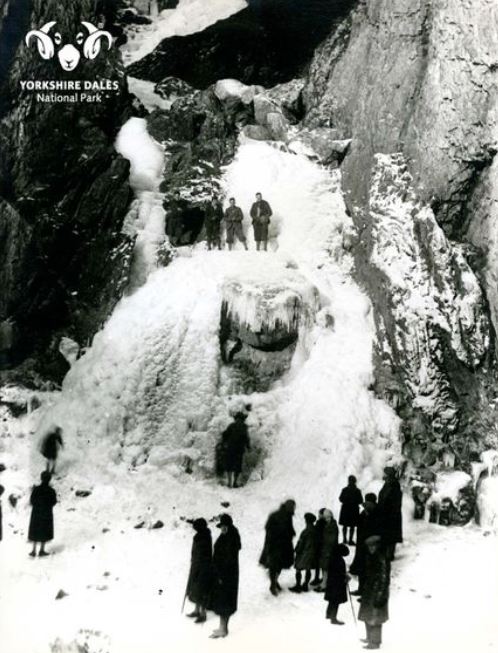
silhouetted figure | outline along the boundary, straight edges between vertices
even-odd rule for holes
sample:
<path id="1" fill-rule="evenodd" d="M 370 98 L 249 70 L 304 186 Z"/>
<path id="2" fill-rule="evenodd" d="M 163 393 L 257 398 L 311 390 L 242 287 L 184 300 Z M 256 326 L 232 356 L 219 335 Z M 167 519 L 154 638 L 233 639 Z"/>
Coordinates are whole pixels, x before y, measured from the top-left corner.
<path id="1" fill-rule="evenodd" d="M 32 509 L 28 533 L 28 540 L 32 542 L 33 546 L 30 556 L 35 557 L 38 542 L 40 545 L 39 556 L 44 556 L 49 555 L 45 550 L 45 544 L 53 539 L 54 535 L 53 506 L 57 503 L 57 499 L 55 491 L 50 485 L 51 475 L 48 471 L 41 472 L 41 484 L 33 488 L 31 495 L 30 501 Z"/>
<path id="2" fill-rule="evenodd" d="M 189 613 L 187 616 L 195 619 L 195 623 L 202 623 L 206 621 L 206 610 L 210 597 L 212 586 L 212 543 L 211 532 L 205 519 L 199 518 L 193 522 L 193 528 L 196 532 L 193 539 L 191 555 L 191 562 L 187 588 L 187 595 L 190 601 L 195 604 L 195 608 L 193 612 Z"/>
<path id="3" fill-rule="evenodd" d="M 320 585 L 314 589 L 319 592 L 325 591 L 327 582 L 328 570 L 333 549 L 338 542 L 339 531 L 337 523 L 333 516 L 332 511 L 328 509 L 325 509 L 323 515 L 324 523 L 323 534 L 319 556 L 319 565 L 322 572 L 322 579 Z"/>
<path id="4" fill-rule="evenodd" d="M 208 248 L 210 251 L 214 246 L 221 250 L 221 223 L 223 219 L 223 209 L 221 204 L 217 198 L 213 197 L 207 205 L 205 209 L 205 221 L 206 233 Z"/>
<path id="5" fill-rule="evenodd" d="M 364 510 L 360 513 L 357 530 L 357 544 L 354 558 L 349 570 L 351 574 L 358 576 L 358 589 L 350 594 L 361 596 L 363 588 L 365 568 L 366 550 L 365 542 L 368 537 L 380 534 L 380 529 L 377 504 L 377 499 L 375 493 L 368 493 L 365 495 Z"/>
<path id="6" fill-rule="evenodd" d="M 64 446 L 62 436 L 62 429 L 58 426 L 56 426 L 53 431 L 49 432 L 42 441 L 40 450 L 42 454 L 47 460 L 47 468 L 46 470 L 52 474 L 54 473 L 57 459 L 60 448 Z"/>
<path id="7" fill-rule="evenodd" d="M 314 531 L 315 529 L 315 562 L 314 567 L 315 571 L 315 575 L 314 579 L 310 583 L 310 585 L 317 586 L 321 584 L 320 554 L 322 546 L 323 538 L 323 531 L 325 524 L 324 520 L 323 515 L 326 509 L 325 508 L 321 508 L 318 513 L 318 518 L 315 524 Z"/>
<path id="8" fill-rule="evenodd" d="M 213 560 L 213 588 L 211 602 L 212 609 L 220 618 L 219 628 L 212 633 L 211 638 L 227 637 L 228 633 L 228 623 L 231 616 L 237 611 L 238 603 L 239 568 L 239 552 L 241 548 L 240 534 L 233 524 L 232 518 L 227 514 L 221 514 L 217 527 L 221 529 L 221 533 L 214 545 Z"/>
<path id="9" fill-rule="evenodd" d="M 179 191 L 175 191 L 173 197 L 165 207 L 167 216 L 166 219 L 166 233 L 168 236 L 172 245 L 177 246 L 181 243 L 181 239 L 183 234 L 184 220 L 184 216 L 186 205 L 185 201 L 182 199 Z"/>
<path id="10" fill-rule="evenodd" d="M 365 542 L 367 548 L 365 570 L 365 579 L 358 619 L 365 622 L 366 627 L 367 649 L 379 649 L 382 641 L 382 624 L 388 620 L 388 608 L 390 577 L 390 562 L 381 544 L 380 536 L 370 536 Z"/>
<path id="11" fill-rule="evenodd" d="M 344 558 L 349 555 L 349 548 L 344 544 L 336 544 L 333 549 L 330 560 L 327 577 L 327 581 L 324 598 L 328 603 L 326 614 L 326 618 L 330 620 L 333 625 L 343 625 L 343 622 L 337 619 L 339 605 L 348 601 L 347 586 L 349 580 L 349 576 L 346 572 L 346 564 Z"/>
<path id="12" fill-rule="evenodd" d="M 226 239 L 229 250 L 232 250 L 236 238 L 241 242 L 246 250 L 248 249 L 245 235 L 244 235 L 242 223 L 243 219 L 243 214 L 241 209 L 236 204 L 234 198 L 229 198 L 229 207 L 226 209 L 224 217 L 226 230 Z"/>
<path id="13" fill-rule="evenodd" d="M 270 592 L 276 597 L 281 590 L 278 580 L 281 570 L 290 568 L 293 564 L 294 558 L 293 539 L 295 535 L 293 524 L 293 517 L 296 505 L 294 500 L 290 499 L 281 504 L 278 510 L 270 514 L 265 527 L 266 535 L 263 550 L 260 559 L 260 563 L 269 570 L 270 584 Z"/>
<path id="14" fill-rule="evenodd" d="M 295 556 L 296 582 L 295 586 L 291 587 L 289 591 L 298 592 L 307 592 L 309 588 L 309 584 L 311 580 L 312 570 L 315 565 L 315 531 L 314 524 L 317 518 L 311 513 L 305 513 L 304 517 L 306 525 L 305 529 L 301 533 L 299 537 L 298 542 L 295 548 Z M 304 584 L 302 584 L 302 572 L 305 572 Z"/>
<path id="15" fill-rule="evenodd" d="M 394 559 L 396 544 L 402 542 L 402 494 L 400 484 L 396 476 L 396 470 L 392 467 L 386 467 L 384 470 L 384 484 L 379 493 L 378 498 L 378 503 L 380 530 L 383 545 L 385 546 L 389 561 Z"/>
<path id="16" fill-rule="evenodd" d="M 4 486 L 0 484 L 0 541 L 2 541 L 3 537 L 3 526 L 2 503 L 1 498 L 4 493 Z"/>
<path id="17" fill-rule="evenodd" d="M 262 198 L 262 193 L 256 193 L 256 202 L 254 202 L 251 208 L 250 213 L 254 230 L 254 236 L 256 243 L 256 248 L 259 252 L 262 243 L 264 251 L 267 251 L 268 233 L 268 229 L 272 212 L 271 208 L 268 202 Z"/>
<path id="18" fill-rule="evenodd" d="M 246 414 L 238 412 L 234 417 L 234 420 L 222 434 L 222 445 L 224 461 L 224 468 L 227 474 L 227 483 L 229 488 L 234 488 L 238 487 L 238 479 L 242 469 L 243 457 L 246 450 L 250 450 L 250 443 L 247 425 L 245 424 Z"/>
<path id="19" fill-rule="evenodd" d="M 339 500 L 342 504 L 339 517 L 339 523 L 342 527 L 343 538 L 343 542 L 351 545 L 355 545 L 354 536 L 355 529 L 358 523 L 359 513 L 359 509 L 364 500 L 361 492 L 357 487 L 357 478 L 352 475 L 348 477 L 348 483 L 347 487 L 343 488 L 339 497 Z M 349 541 L 347 533 L 349 527 Z"/>

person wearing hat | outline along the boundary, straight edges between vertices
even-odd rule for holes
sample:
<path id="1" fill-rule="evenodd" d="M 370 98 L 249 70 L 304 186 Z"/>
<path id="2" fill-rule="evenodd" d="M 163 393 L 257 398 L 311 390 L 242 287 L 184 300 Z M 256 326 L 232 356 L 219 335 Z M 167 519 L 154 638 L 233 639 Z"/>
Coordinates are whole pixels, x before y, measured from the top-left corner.
<path id="1" fill-rule="evenodd" d="M 355 529 L 358 523 L 359 513 L 359 509 L 364 500 L 361 492 L 357 486 L 357 478 L 351 474 L 348 478 L 348 485 L 342 489 L 338 500 L 342 503 L 339 518 L 339 523 L 342 527 L 343 538 L 343 542 L 347 544 L 354 545 L 354 535 Z M 349 527 L 349 540 L 347 538 Z"/>
<path id="2" fill-rule="evenodd" d="M 380 531 L 382 542 L 385 547 L 387 555 L 390 561 L 394 559 L 396 544 L 403 542 L 402 533 L 402 494 L 400 484 L 397 478 L 395 469 L 392 467 L 384 467 L 384 484 L 379 493 L 378 500 L 378 504 Z"/>
<path id="3" fill-rule="evenodd" d="M 258 192 L 256 195 L 256 200 L 252 205 L 250 211 L 254 232 L 254 236 L 257 251 L 261 250 L 261 243 L 265 252 L 267 250 L 268 234 L 268 230 L 272 211 L 268 202 L 262 198 L 262 194 Z"/>
<path id="4" fill-rule="evenodd" d="M 290 568 L 294 562 L 294 556 L 293 539 L 295 535 L 295 531 L 293 525 L 293 517 L 296 505 L 294 499 L 289 499 L 280 505 L 278 510 L 270 514 L 265 526 L 265 540 L 263 550 L 259 562 L 269 570 L 270 586 L 270 591 L 273 596 L 277 596 L 281 590 L 278 580 L 282 570 Z"/>
<path id="5" fill-rule="evenodd" d="M 320 585 L 314 588 L 316 592 L 324 592 L 327 584 L 327 580 L 328 570 L 333 549 L 338 542 L 339 532 L 337 523 L 330 509 L 325 509 L 323 515 L 324 522 L 322 542 L 319 557 L 319 565 L 322 572 L 322 579 Z"/>
<path id="6" fill-rule="evenodd" d="M 241 209 L 236 204 L 235 198 L 229 198 L 229 205 L 225 212 L 224 217 L 226 232 L 226 240 L 229 250 L 232 250 L 236 237 L 243 245 L 246 251 L 248 248 L 242 225 L 244 217 Z"/>
<path id="7" fill-rule="evenodd" d="M 212 633 L 211 638 L 221 638 L 228 636 L 228 623 L 231 616 L 237 611 L 238 603 L 239 569 L 239 552 L 241 548 L 241 541 L 239 533 L 234 525 L 231 516 L 227 514 L 222 514 L 217 525 L 221 532 L 214 545 L 212 571 L 212 578 L 213 586 L 211 600 L 211 608 L 220 618 L 219 628 Z"/>
<path id="8" fill-rule="evenodd" d="M 33 546 L 30 556 L 35 558 L 36 554 L 37 544 L 40 543 L 39 557 L 50 555 L 45 550 L 45 544 L 53 539 L 54 535 L 53 506 L 57 503 L 57 499 L 55 491 L 50 485 L 51 475 L 48 471 L 41 472 L 41 484 L 33 488 L 31 495 L 30 501 L 32 508 L 28 532 L 28 540 L 32 542 Z"/>
<path id="9" fill-rule="evenodd" d="M 382 624 L 388 620 L 388 608 L 390 577 L 390 562 L 383 549 L 380 535 L 372 535 L 365 540 L 366 549 L 365 574 L 361 603 L 358 618 L 366 624 L 366 649 L 379 649 L 382 641 Z"/>
<path id="10" fill-rule="evenodd" d="M 309 588 L 309 584 L 311 580 L 312 570 L 315 564 L 315 532 L 314 525 L 316 518 L 314 514 L 310 513 L 305 513 L 304 518 L 306 526 L 304 530 L 300 534 L 298 542 L 295 548 L 295 558 L 296 580 L 295 586 L 291 587 L 290 591 L 298 593 L 302 591 L 307 592 Z M 302 571 L 305 571 L 305 577 L 304 584 L 302 584 Z"/>
<path id="11" fill-rule="evenodd" d="M 216 195 L 214 195 L 205 207 L 205 223 L 208 248 L 210 251 L 214 246 L 221 250 L 221 223 L 223 219 L 223 208 Z"/>
<path id="12" fill-rule="evenodd" d="M 227 474 L 227 483 L 229 488 L 234 488 L 238 487 L 238 479 L 242 469 L 243 459 L 245 451 L 250 449 L 250 443 L 247 425 L 244 423 L 247 417 L 243 412 L 239 412 L 234 416 L 234 420 L 223 433 L 221 439 L 224 461 L 224 467 Z"/>
<path id="13" fill-rule="evenodd" d="M 373 493 L 366 493 L 363 505 L 363 511 L 360 513 L 357 530 L 357 544 L 354 558 L 349 570 L 351 574 L 358 576 L 358 589 L 350 593 L 353 595 L 361 596 L 364 579 L 364 575 L 366 552 L 365 540 L 372 535 L 379 535 L 380 531 L 377 506 L 377 496 Z"/>
<path id="14" fill-rule="evenodd" d="M 327 576 L 327 582 L 325 590 L 324 598 L 328 603 L 326 614 L 326 618 L 330 620 L 333 625 L 342 625 L 345 623 L 337 619 L 339 605 L 348 601 L 347 588 L 349 577 L 346 571 L 346 564 L 344 558 L 349 555 L 349 548 L 344 544 L 336 544 L 333 548 L 330 560 Z"/>
<path id="15" fill-rule="evenodd" d="M 192 525 L 195 532 L 193 539 L 191 555 L 191 563 L 187 586 L 187 595 L 190 601 L 195 604 L 195 608 L 193 612 L 189 613 L 187 616 L 194 619 L 196 623 L 202 623 L 206 621 L 206 610 L 211 591 L 212 539 L 210 530 L 205 519 L 199 518 L 194 520 Z"/>

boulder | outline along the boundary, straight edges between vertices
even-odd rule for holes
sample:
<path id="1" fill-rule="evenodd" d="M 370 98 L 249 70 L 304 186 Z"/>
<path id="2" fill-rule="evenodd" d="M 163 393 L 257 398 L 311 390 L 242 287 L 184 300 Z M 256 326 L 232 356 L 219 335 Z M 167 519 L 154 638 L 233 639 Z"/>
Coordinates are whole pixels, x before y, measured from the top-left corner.
<path id="1" fill-rule="evenodd" d="M 266 115 L 266 122 L 268 130 L 269 130 L 273 140 L 282 141 L 286 141 L 287 137 L 289 124 L 287 120 L 282 113 L 278 112 L 271 112 Z"/>
<path id="2" fill-rule="evenodd" d="M 267 117 L 269 113 L 279 112 L 278 105 L 271 100 L 264 94 L 259 94 L 254 97 L 253 101 L 254 109 L 254 114 L 256 123 L 262 126 L 267 126 Z"/>
<path id="3" fill-rule="evenodd" d="M 260 141 L 271 140 L 272 136 L 267 128 L 260 125 L 245 125 L 242 130 L 242 134 L 248 138 L 255 140 L 262 140 Z"/>

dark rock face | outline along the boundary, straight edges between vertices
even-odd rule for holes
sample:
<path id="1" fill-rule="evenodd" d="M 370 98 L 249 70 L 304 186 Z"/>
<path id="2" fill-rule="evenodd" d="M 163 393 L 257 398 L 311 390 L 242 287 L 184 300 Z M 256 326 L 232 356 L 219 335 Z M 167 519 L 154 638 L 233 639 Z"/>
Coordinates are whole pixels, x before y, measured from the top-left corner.
<path id="1" fill-rule="evenodd" d="M 166 39 L 149 55 L 127 68 L 129 75 L 157 82 L 167 76 L 179 77 L 199 88 L 206 88 L 221 78 L 235 78 L 249 84 L 261 84 L 268 86 L 287 81 L 295 77 L 312 56 L 314 49 L 330 31 L 332 24 L 352 6 L 356 4 L 356 0 L 307 0 L 306 4 L 299 0 L 251 0 L 247 8 L 224 20 L 219 21 L 202 32 L 191 35 Z"/>
<path id="2" fill-rule="evenodd" d="M 130 113 L 125 76 L 116 51 L 112 49 L 92 61 L 82 60 L 73 74 L 62 71 L 56 58 L 47 61 L 41 60 L 36 50 L 25 47 L 23 39 L 26 30 L 55 19 L 62 34 L 74 31 L 82 19 L 97 22 L 102 16 L 99 4 L 90 1 L 57 3 L 34 0 L 27 25 L 21 21 L 9 42 L 12 50 L 9 70 L 2 91 L 3 97 L 0 144 L 0 248 L 2 295 L 0 302 L 0 321 L 9 318 L 13 321 L 15 337 L 10 362 L 15 363 L 37 348 L 46 349 L 47 342 L 56 332 L 64 332 L 82 343 L 94 334 L 116 302 L 125 284 L 133 242 L 119 232 L 132 196 L 128 184 L 129 164 L 115 152 L 113 145 L 118 129 Z M 47 103 L 36 101 L 36 93 L 20 90 L 19 80 L 76 79 L 96 81 L 102 78 L 117 81 L 118 91 L 103 94 L 102 103 Z M 106 5 L 106 20 L 112 16 L 112 2 Z"/>

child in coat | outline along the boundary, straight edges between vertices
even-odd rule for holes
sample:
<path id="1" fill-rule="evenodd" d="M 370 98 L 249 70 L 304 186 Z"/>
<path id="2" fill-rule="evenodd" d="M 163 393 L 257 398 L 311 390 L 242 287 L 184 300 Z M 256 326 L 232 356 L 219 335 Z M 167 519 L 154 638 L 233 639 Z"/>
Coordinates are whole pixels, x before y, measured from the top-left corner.
<path id="1" fill-rule="evenodd" d="M 337 620 L 338 609 L 340 604 L 347 602 L 348 598 L 347 593 L 347 585 L 349 580 L 349 576 L 346 572 L 346 564 L 344 558 L 349 555 L 349 548 L 343 544 L 336 544 L 333 549 L 328 569 L 327 582 L 324 598 L 328 603 L 326 614 L 326 618 L 330 620 L 333 625 L 343 625 L 344 622 Z"/>
<path id="2" fill-rule="evenodd" d="M 306 513 L 304 517 L 306 525 L 305 529 L 301 533 L 298 542 L 295 548 L 295 558 L 296 580 L 295 586 L 291 587 L 290 591 L 298 593 L 302 591 L 307 592 L 309 588 L 309 584 L 311 580 L 312 570 L 315 565 L 315 553 L 316 549 L 315 540 L 315 531 L 314 524 L 317 518 L 311 513 Z M 305 571 L 305 577 L 304 584 L 302 584 L 302 571 Z"/>

